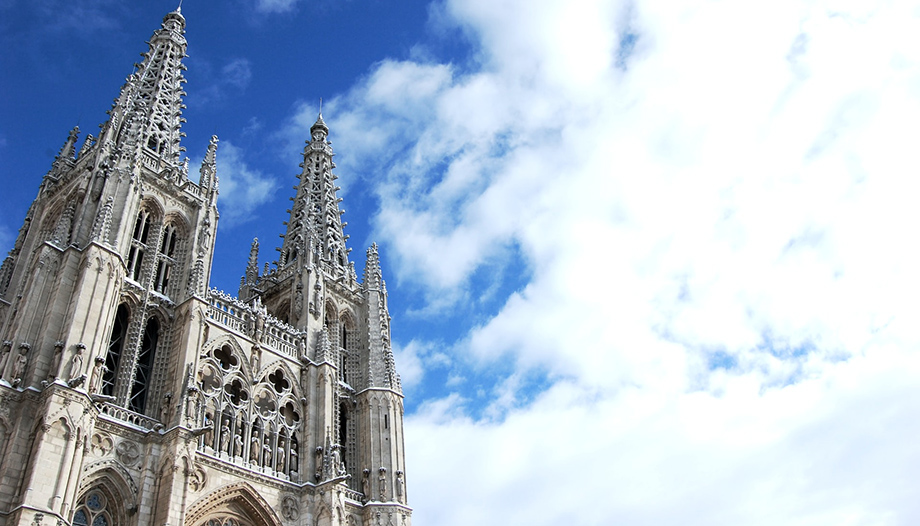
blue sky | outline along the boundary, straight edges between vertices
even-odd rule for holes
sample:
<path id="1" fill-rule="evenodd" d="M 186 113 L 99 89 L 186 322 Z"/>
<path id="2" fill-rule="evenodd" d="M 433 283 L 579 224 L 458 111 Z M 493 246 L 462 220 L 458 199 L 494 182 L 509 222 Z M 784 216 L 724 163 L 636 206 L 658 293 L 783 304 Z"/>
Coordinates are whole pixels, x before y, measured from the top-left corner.
<path id="1" fill-rule="evenodd" d="M 367 245 L 379 242 L 389 292 L 394 343 L 407 397 L 407 486 L 416 524 L 647 525 L 906 525 L 920 523 L 920 357 L 917 207 L 920 87 L 920 5 L 916 2 L 769 2 L 562 0 L 443 0 L 432 2 L 266 0 L 186 1 L 189 46 L 185 147 L 194 162 L 202 158 L 211 133 L 220 135 L 221 219 L 212 285 L 235 293 L 253 236 L 261 240 L 263 262 L 277 245 L 304 141 L 321 99 L 335 150 L 353 258 L 360 270 Z M 9 247 L 41 179 L 73 125 L 92 134 L 160 19 L 175 5 L 159 2 L 0 0 L 0 136 L 0 165 L 5 206 L 0 211 L 0 246 Z"/>

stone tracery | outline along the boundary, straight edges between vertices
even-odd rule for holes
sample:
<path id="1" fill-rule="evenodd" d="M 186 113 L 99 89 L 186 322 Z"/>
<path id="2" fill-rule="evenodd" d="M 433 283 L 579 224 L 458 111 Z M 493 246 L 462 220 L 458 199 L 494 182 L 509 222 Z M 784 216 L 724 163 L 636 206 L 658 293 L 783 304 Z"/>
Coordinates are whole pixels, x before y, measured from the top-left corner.
<path id="1" fill-rule="evenodd" d="M 299 396 L 294 390 L 291 374 L 279 365 L 260 372 L 258 378 L 253 378 L 240 352 L 227 343 L 211 350 L 202 361 L 197 378 L 198 387 L 204 396 L 198 416 L 201 427 L 212 427 L 201 439 L 199 449 L 253 469 L 296 480 L 299 476 L 300 441 L 299 436 L 302 418 L 299 409 Z"/>

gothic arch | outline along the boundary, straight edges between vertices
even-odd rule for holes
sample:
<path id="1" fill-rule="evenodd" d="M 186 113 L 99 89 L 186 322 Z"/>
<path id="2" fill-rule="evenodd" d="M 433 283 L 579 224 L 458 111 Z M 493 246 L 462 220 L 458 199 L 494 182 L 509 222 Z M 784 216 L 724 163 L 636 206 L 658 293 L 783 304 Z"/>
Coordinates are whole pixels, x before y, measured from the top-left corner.
<path id="1" fill-rule="evenodd" d="M 315 519 L 313 522 L 313 526 L 330 526 L 334 524 L 333 519 L 333 515 L 331 510 L 329 506 L 324 502 L 320 506 Z"/>
<path id="2" fill-rule="evenodd" d="M 253 372 L 245 352 L 235 337 L 228 334 L 222 333 L 207 342 L 204 346 L 205 351 L 202 356 L 213 357 L 216 352 L 225 347 L 229 347 L 231 354 L 238 362 L 235 366 L 239 368 L 240 373 L 246 378 L 253 378 Z M 222 370 L 226 371 L 228 370 L 221 367 Z"/>
<path id="3" fill-rule="evenodd" d="M 190 222 L 184 213 L 179 210 L 171 210 L 165 214 L 164 217 L 163 224 L 171 224 L 175 226 L 183 236 L 187 236 L 191 230 L 190 226 Z"/>
<path id="4" fill-rule="evenodd" d="M 125 499 L 120 487 L 109 479 L 103 477 L 95 480 L 90 484 L 82 487 L 78 497 L 75 501 L 70 519 L 73 526 L 119 526 L 127 524 L 127 516 L 137 511 L 136 502 Z"/>
<path id="5" fill-rule="evenodd" d="M 285 360 L 278 359 L 263 367 L 254 377 L 257 383 L 266 382 L 269 375 L 279 369 L 281 369 L 285 378 L 291 385 L 289 391 L 280 394 L 276 392 L 280 400 L 288 394 L 294 397 L 299 401 L 302 397 L 301 388 L 298 381 L 299 375 L 296 375 L 289 365 Z"/>
<path id="6" fill-rule="evenodd" d="M 185 526 L 204 526 L 212 517 L 223 517 L 230 516 L 244 519 L 248 526 L 282 526 L 281 522 L 269 504 L 247 483 L 241 482 L 216 489 L 199 499 L 188 508 L 185 521 Z"/>
<path id="7" fill-rule="evenodd" d="M 338 318 L 338 309 L 333 300 L 327 299 L 325 303 L 324 321 L 336 321 Z"/>
<path id="8" fill-rule="evenodd" d="M 117 501 L 116 511 L 120 512 L 121 520 L 116 517 L 116 524 L 124 524 L 124 513 L 129 509 L 135 508 L 137 504 L 138 490 L 137 484 L 124 467 L 113 459 L 106 459 L 84 467 L 84 472 L 78 494 L 84 494 L 97 487 L 104 487 L 109 494 Z"/>
<path id="9" fill-rule="evenodd" d="M 144 197 L 141 201 L 138 208 L 138 212 L 146 210 L 147 212 L 151 214 L 151 219 L 155 222 L 161 222 L 165 215 L 165 206 L 155 195 L 151 194 Z"/>

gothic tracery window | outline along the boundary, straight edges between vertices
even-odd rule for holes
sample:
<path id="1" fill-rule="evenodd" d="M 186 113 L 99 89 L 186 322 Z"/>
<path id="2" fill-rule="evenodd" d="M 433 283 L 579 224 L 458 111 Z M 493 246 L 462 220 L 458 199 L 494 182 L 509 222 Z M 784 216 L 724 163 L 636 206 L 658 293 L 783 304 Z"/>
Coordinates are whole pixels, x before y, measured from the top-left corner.
<path id="1" fill-rule="evenodd" d="M 115 526 L 110 511 L 108 499 L 103 492 L 98 489 L 94 489 L 84 495 L 75 508 L 72 524 L 74 526 Z"/>
<path id="2" fill-rule="evenodd" d="M 150 233 L 152 221 L 150 213 L 145 210 L 141 210 L 138 214 L 133 231 L 131 245 L 129 252 L 128 263 L 128 276 L 133 280 L 139 282 L 142 275 L 144 256 L 147 250 L 147 244 Z"/>
<path id="3" fill-rule="evenodd" d="M 129 402 L 129 408 L 138 413 L 145 413 L 148 391 L 152 380 L 151 375 L 156 350 L 159 338 L 160 325 L 157 318 L 153 317 L 148 320 L 144 332 L 140 351 L 135 368 L 134 381 Z"/>
<path id="4" fill-rule="evenodd" d="M 171 274 L 176 263 L 177 247 L 179 241 L 179 237 L 177 229 L 175 225 L 169 224 L 164 227 L 157 259 L 157 267 L 154 282 L 154 290 L 163 294 L 167 294 Z"/>
<path id="5" fill-rule="evenodd" d="M 257 382 L 252 382 L 243 370 L 244 359 L 228 344 L 211 350 L 198 372 L 198 385 L 204 397 L 203 406 L 199 418 L 202 426 L 211 426 L 211 431 L 202 436 L 199 447 L 209 454 L 261 471 L 269 470 L 278 475 L 294 477 L 299 470 L 299 434 L 302 424 L 300 401 L 294 393 L 292 379 L 287 371 L 280 367 L 269 369 Z"/>
<path id="6" fill-rule="evenodd" d="M 125 345 L 129 318 L 129 310 L 125 304 L 121 304 L 117 309 L 110 338 L 108 349 L 105 360 L 105 368 L 103 373 L 101 390 L 102 394 L 110 396 L 114 395 L 116 377 L 123 350 Z"/>

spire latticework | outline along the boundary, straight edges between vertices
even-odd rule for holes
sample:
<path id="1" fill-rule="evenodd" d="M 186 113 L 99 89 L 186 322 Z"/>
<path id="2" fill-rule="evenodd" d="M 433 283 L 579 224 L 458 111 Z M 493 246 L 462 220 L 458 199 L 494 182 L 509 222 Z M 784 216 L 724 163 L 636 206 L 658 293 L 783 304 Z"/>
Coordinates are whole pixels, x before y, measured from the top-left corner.
<path id="1" fill-rule="evenodd" d="M 348 238 L 343 229 L 347 224 L 340 219 L 344 212 L 338 205 L 343 200 L 337 197 L 337 191 L 341 189 L 333 183 L 338 177 L 332 173 L 334 167 L 332 146 L 326 139 L 329 131 L 320 114 L 311 128 L 311 140 L 306 143 L 300 179 L 282 247 L 280 265 L 284 266 L 301 259 L 304 264 L 321 266 L 331 277 L 345 277 L 354 282 L 355 277 L 348 259 L 349 250 L 345 243 Z"/>
<path id="2" fill-rule="evenodd" d="M 104 137 L 117 143 L 132 146 L 135 150 L 142 147 L 166 163 L 178 166 L 180 153 L 183 149 L 180 145 L 181 136 L 182 111 L 185 107 L 181 100 L 184 95 L 183 86 L 186 81 L 182 73 L 186 69 L 181 60 L 186 56 L 185 20 L 178 10 L 165 15 L 161 28 L 155 31 L 149 43 L 149 50 L 141 55 L 145 58 L 133 74 L 129 76 L 110 113 L 111 119 L 105 126 Z"/>

